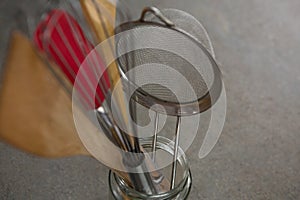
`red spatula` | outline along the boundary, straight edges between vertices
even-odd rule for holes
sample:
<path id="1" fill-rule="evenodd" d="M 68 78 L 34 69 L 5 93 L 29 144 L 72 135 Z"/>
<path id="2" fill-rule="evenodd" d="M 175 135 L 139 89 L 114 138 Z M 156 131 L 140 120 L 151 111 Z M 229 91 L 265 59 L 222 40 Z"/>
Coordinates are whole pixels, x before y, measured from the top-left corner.
<path id="1" fill-rule="evenodd" d="M 80 94 L 80 96 L 88 107 L 92 109 L 97 108 L 101 105 L 110 86 L 109 78 L 105 70 L 105 66 L 100 56 L 94 48 L 94 47 L 91 43 L 85 36 L 82 29 L 76 20 L 69 14 L 65 10 L 55 9 L 50 11 L 38 25 L 34 33 L 34 42 L 40 51 L 46 53 L 48 57 L 52 59 L 61 69 L 73 85 L 76 79 L 78 84 L 76 89 Z M 82 71 L 78 74 L 80 67 Z M 89 56 L 86 62 L 83 61 Z M 102 74 L 101 79 L 99 79 L 101 74 Z"/>

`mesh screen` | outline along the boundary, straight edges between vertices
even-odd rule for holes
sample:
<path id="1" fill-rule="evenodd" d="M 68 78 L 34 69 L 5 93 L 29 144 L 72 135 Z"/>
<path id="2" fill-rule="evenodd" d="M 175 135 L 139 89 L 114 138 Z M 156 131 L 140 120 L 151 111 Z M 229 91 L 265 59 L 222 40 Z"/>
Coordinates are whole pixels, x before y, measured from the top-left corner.
<path id="1" fill-rule="evenodd" d="M 148 94 L 162 101 L 167 102 L 183 103 L 194 102 L 205 95 L 208 91 L 212 84 L 214 79 L 214 71 L 210 60 L 204 51 L 200 48 L 198 43 L 180 32 L 168 28 L 164 26 L 156 25 L 152 23 L 128 23 L 124 29 L 129 30 L 124 32 L 116 37 L 116 46 L 119 65 L 124 72 L 130 72 L 127 76 L 131 81 L 140 86 L 140 91 Z M 140 69 L 139 66 L 145 66 Z M 132 69 L 135 69 L 132 74 Z"/>
<path id="2" fill-rule="evenodd" d="M 127 72 L 133 68 L 143 65 L 146 67 L 134 70 L 135 73 L 129 73 L 130 78 L 135 83 L 140 86 L 140 89 L 149 94 L 163 101 L 176 102 L 191 102 L 195 100 L 194 97 L 201 98 L 209 90 L 204 80 L 197 70 L 186 60 L 180 56 L 170 52 L 158 49 L 139 49 L 126 54 L 120 57 L 120 65 L 124 67 L 125 71 Z M 191 87 L 182 83 L 176 79 L 176 75 L 174 72 L 170 73 L 170 68 L 165 67 L 164 71 L 160 70 L 164 68 L 164 65 L 170 67 L 180 73 L 187 80 Z M 146 80 L 153 82 L 141 86 Z M 162 66 L 155 72 L 155 66 Z M 209 81 L 210 79 L 210 83 L 212 78 L 210 74 Z M 180 97 L 180 100 L 177 98 Z"/>

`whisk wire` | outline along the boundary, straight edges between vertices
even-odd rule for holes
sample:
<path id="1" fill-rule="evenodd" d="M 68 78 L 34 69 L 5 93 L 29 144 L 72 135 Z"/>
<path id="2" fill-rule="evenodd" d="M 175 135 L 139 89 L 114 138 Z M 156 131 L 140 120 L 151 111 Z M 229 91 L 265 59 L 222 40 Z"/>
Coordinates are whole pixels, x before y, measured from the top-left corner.
<path id="1" fill-rule="evenodd" d="M 68 38 L 72 35 L 76 41 L 81 47 L 77 48 L 82 52 L 82 55 L 88 55 L 88 50 L 84 46 L 81 41 L 85 41 L 85 37 L 77 32 L 81 30 L 73 24 L 69 16 L 65 16 L 67 20 L 71 30 L 73 34 L 66 36 L 62 29 L 61 24 L 54 23 L 61 17 L 54 14 L 52 21 L 49 23 L 49 27 L 48 31 L 50 35 L 55 29 L 56 30 L 63 45 L 66 45 L 67 49 L 69 53 L 74 61 L 79 71 L 79 69 L 81 64 L 77 55 L 72 47 Z M 89 63 L 87 70 L 83 70 L 83 79 L 80 79 L 80 84 L 84 84 L 85 82 L 88 84 L 88 88 L 82 86 L 81 92 L 87 90 L 93 93 L 93 85 L 90 79 L 96 80 L 96 77 L 91 77 L 98 75 L 95 70 L 98 69 L 97 65 L 95 64 L 96 60 L 101 68 L 101 64 L 98 58 L 94 58 L 94 52 L 92 52 L 92 57 L 94 62 L 92 65 L 90 62 L 91 59 L 87 59 L 88 65 Z M 50 42 L 50 44 L 47 50 L 49 55 L 52 46 L 54 53 L 58 56 L 60 61 L 63 62 L 63 65 L 66 66 L 66 72 L 72 77 L 72 81 L 76 81 L 76 73 L 69 62 L 65 59 L 63 54 L 60 49 L 55 42 L 51 42 L 51 35 L 47 38 L 45 38 L 45 42 Z M 98 80 L 97 83 L 103 92 L 108 90 L 108 87 L 105 81 L 101 81 L 105 83 L 104 87 Z M 99 96 L 99 92 L 97 92 L 95 96 L 98 104 L 101 104 L 101 99 Z M 84 92 L 86 97 L 85 99 L 89 98 L 89 103 L 92 103 L 90 96 L 87 92 Z M 93 69 L 94 73 L 88 73 L 88 69 Z M 87 43 L 89 45 L 88 49 L 91 49 L 91 45 L 88 41 Z M 48 45 L 43 45 L 46 46 Z"/>

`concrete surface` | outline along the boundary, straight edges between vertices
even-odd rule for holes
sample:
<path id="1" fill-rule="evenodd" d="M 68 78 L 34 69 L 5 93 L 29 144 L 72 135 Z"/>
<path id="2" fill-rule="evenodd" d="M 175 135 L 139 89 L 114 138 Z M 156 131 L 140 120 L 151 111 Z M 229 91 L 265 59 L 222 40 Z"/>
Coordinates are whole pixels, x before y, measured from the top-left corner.
<path id="1" fill-rule="evenodd" d="M 221 64 L 227 91 L 228 101 L 228 109 L 225 127 L 219 141 L 211 153 L 205 158 L 200 160 L 197 155 L 203 137 L 201 133 L 188 152 L 193 175 L 193 187 L 189 198 L 193 200 L 202 199 L 254 199 L 295 200 L 300 199 L 300 66 L 300 0 L 263 0 L 242 1 L 226 0 L 221 1 L 213 0 L 191 0 L 179 1 L 169 0 L 158 3 L 163 7 L 175 7 L 189 12 L 202 21 L 211 36 L 218 60 Z M 5 144 L 0 143 L 0 199 L 107 199 L 107 175 L 108 171 L 103 165 L 91 158 L 85 157 L 73 157 L 64 159 L 50 160 L 36 157 L 19 151 Z M 13 9 L 13 5 L 21 1 L 1 1 L 1 48 L 3 53 L 5 41 L 5 29 L 9 23 L 2 19 L 9 19 Z"/>

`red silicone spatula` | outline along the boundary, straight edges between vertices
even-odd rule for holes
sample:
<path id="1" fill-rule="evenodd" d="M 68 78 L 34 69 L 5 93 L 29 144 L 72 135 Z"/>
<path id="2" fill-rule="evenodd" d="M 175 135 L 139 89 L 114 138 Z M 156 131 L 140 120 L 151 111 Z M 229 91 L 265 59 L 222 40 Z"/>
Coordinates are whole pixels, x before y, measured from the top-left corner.
<path id="1" fill-rule="evenodd" d="M 97 108 L 101 105 L 110 86 L 109 78 L 105 70 L 105 66 L 100 56 L 85 36 L 82 29 L 76 20 L 69 14 L 65 10 L 55 9 L 49 12 L 38 25 L 34 33 L 34 42 L 39 49 L 41 51 L 47 54 L 61 69 L 73 85 L 76 79 L 77 82 L 77 86 L 76 90 L 80 93 L 80 97 L 85 101 L 89 108 Z M 89 57 L 86 62 L 84 62 L 87 57 Z M 78 72 L 80 68 L 81 73 Z M 100 80 L 100 74 L 102 75 Z"/>

